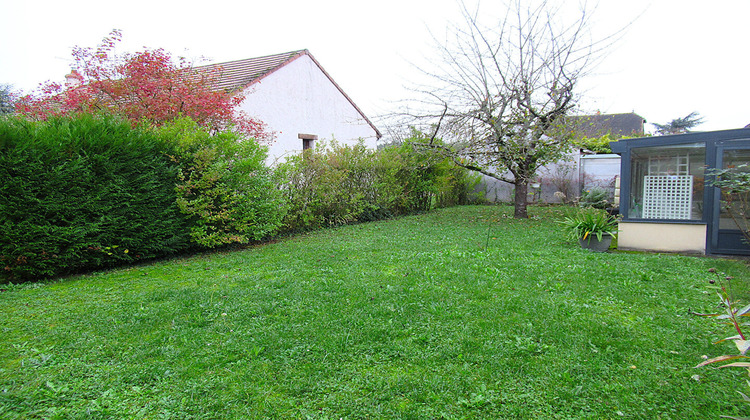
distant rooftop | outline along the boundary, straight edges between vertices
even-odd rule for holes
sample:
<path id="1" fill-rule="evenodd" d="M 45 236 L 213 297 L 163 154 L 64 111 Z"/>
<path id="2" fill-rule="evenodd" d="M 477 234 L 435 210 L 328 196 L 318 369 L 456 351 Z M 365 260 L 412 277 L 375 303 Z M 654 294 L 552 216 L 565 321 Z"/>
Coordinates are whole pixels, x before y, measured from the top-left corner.
<path id="1" fill-rule="evenodd" d="M 574 127 L 575 132 L 581 137 L 594 138 L 601 137 L 609 133 L 615 138 L 619 138 L 627 136 L 640 136 L 644 134 L 644 125 L 646 121 L 644 118 L 634 113 L 621 113 L 619 114 L 600 114 L 576 116 L 569 117 Z"/>

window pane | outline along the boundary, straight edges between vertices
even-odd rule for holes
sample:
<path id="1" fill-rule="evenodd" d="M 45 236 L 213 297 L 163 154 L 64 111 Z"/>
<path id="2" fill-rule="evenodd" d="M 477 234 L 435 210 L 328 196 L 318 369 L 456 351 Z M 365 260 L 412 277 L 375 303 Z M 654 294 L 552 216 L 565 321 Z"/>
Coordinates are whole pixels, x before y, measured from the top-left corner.
<path id="1" fill-rule="evenodd" d="M 705 161 L 705 143 L 696 143 L 684 145 L 641 148 L 631 149 L 631 186 L 628 218 L 636 218 L 679 220 L 701 220 L 703 216 L 703 200 Z"/>
<path id="2" fill-rule="evenodd" d="M 747 209 L 750 198 L 750 193 L 746 191 L 735 192 L 731 194 L 724 189 L 721 196 L 722 200 L 720 211 L 719 229 L 743 230 L 747 230 L 748 226 L 748 218 Z M 750 161 L 750 150 L 738 149 L 740 150 L 728 150 L 724 152 L 723 158 L 724 168 L 740 172 L 747 172 L 749 169 L 746 164 Z"/>

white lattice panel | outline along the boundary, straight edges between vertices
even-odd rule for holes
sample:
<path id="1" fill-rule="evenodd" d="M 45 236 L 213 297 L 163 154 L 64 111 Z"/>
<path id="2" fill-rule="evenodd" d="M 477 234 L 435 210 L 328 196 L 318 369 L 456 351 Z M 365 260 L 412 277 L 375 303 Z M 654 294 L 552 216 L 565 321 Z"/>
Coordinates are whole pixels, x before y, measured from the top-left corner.
<path id="1" fill-rule="evenodd" d="M 659 175 L 655 176 L 645 176 L 644 183 L 643 210 L 642 217 L 652 219 L 690 219 L 691 215 L 693 182 L 693 176 L 689 175 L 682 175 L 678 176 L 670 175 Z"/>

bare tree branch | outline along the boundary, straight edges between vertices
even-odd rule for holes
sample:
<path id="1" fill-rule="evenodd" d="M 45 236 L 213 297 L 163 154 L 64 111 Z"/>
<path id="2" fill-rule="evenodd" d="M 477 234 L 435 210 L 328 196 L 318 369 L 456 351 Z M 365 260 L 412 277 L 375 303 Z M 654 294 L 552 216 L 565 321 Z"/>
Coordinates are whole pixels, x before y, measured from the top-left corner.
<path id="1" fill-rule="evenodd" d="M 415 144 L 449 158 L 458 165 L 515 186 L 516 217 L 526 217 L 526 187 L 541 166 L 554 162 L 569 150 L 569 139 L 564 126 L 565 117 L 577 102 L 576 87 L 579 79 L 596 59 L 601 44 L 587 40 L 591 16 L 584 7 L 573 21 L 564 22 L 562 13 L 547 0 L 507 0 L 501 5 L 499 20 L 492 21 L 494 16 L 482 13 L 479 6 L 472 11 L 463 3 L 459 3 L 463 20 L 443 42 L 436 42 L 439 59 L 429 71 L 424 71 L 435 83 L 419 91 L 422 95 L 421 110 L 414 113 L 415 121 L 427 121 L 431 127 L 429 141 Z M 439 136 L 445 143 L 435 141 Z"/>

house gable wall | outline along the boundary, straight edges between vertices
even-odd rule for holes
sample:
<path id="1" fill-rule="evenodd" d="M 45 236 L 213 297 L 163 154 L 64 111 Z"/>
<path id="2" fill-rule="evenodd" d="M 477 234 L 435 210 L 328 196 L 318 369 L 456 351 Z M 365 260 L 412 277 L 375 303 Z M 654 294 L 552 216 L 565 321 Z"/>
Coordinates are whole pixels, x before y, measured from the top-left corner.
<path id="1" fill-rule="evenodd" d="M 362 138 L 366 147 L 375 148 L 378 134 L 369 123 L 348 99 L 308 55 L 303 55 L 246 88 L 246 98 L 239 108 L 267 124 L 269 131 L 275 132 L 276 136 L 274 143 L 269 148 L 269 163 L 283 160 L 291 154 L 300 153 L 303 148 L 303 142 L 298 135 L 302 134 L 318 136 L 317 142 L 330 142 L 334 140 L 340 144 L 354 145 Z"/>

